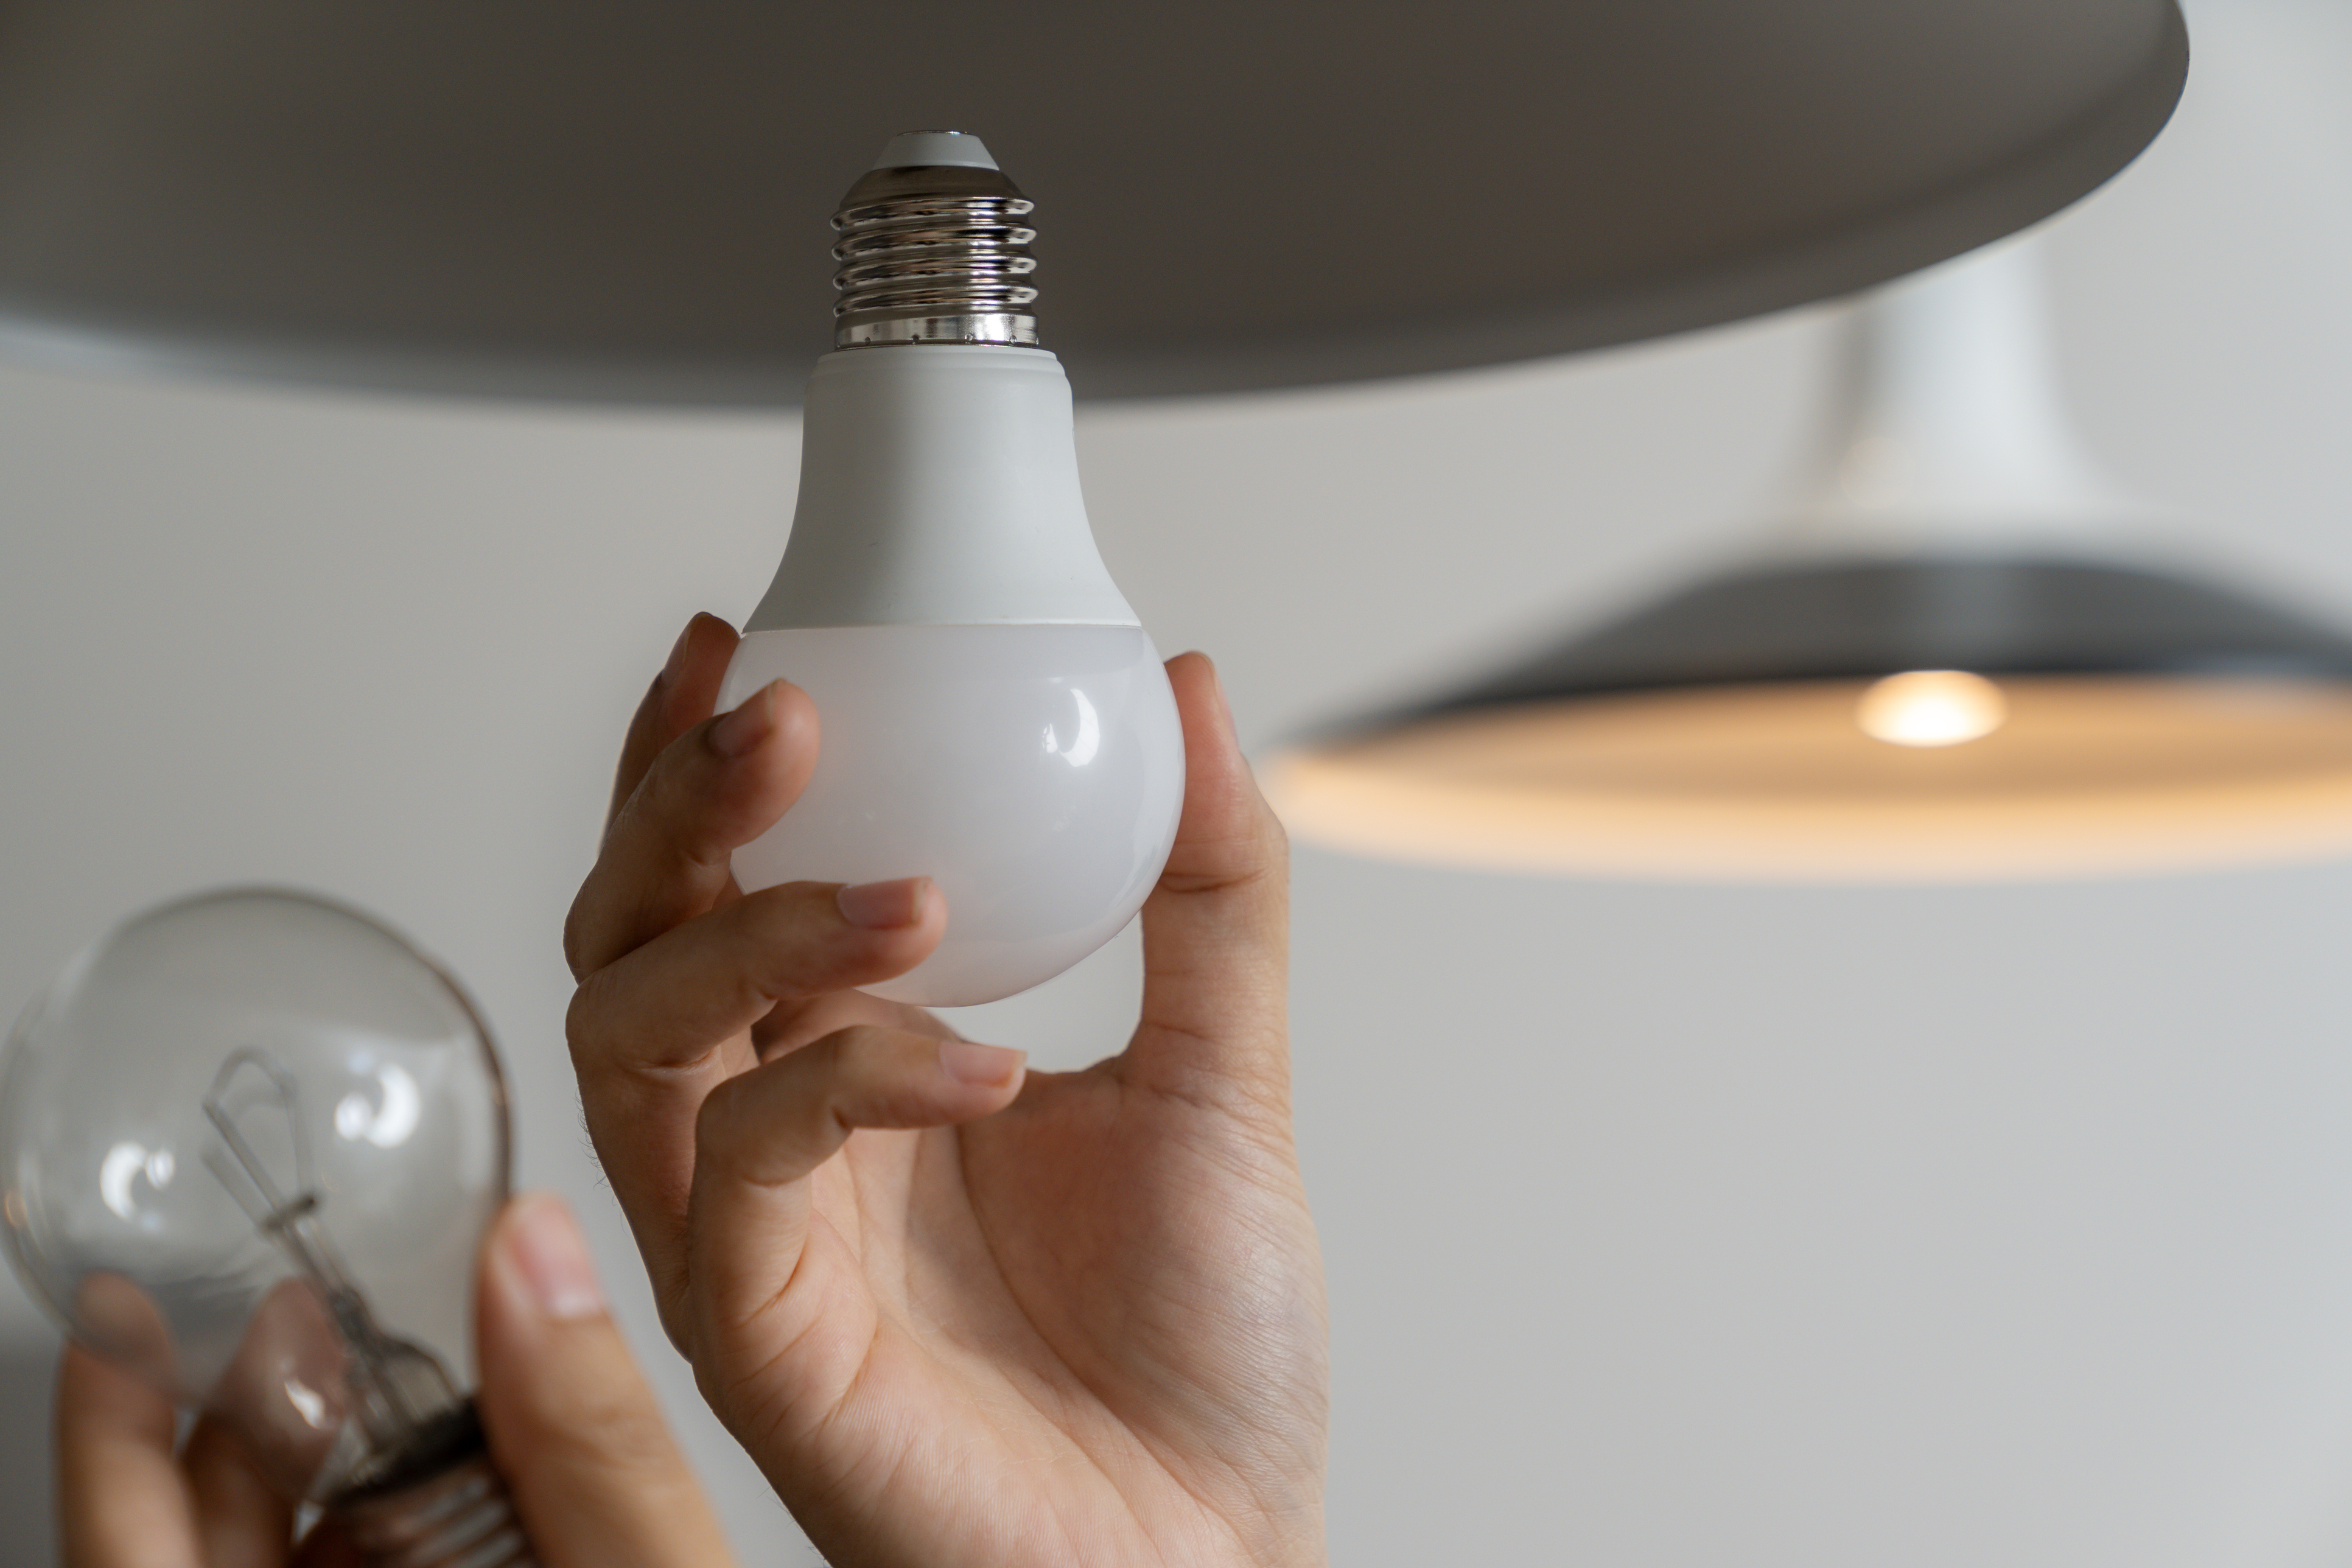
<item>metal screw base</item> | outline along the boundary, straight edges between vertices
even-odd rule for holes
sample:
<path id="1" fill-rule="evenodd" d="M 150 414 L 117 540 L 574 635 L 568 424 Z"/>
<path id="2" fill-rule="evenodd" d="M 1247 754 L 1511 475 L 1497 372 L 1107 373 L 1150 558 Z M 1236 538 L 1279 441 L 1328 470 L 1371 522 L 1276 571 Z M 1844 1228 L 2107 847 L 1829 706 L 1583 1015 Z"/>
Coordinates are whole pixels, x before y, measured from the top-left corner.
<path id="1" fill-rule="evenodd" d="M 330 1506 L 330 1517 L 341 1523 L 370 1568 L 535 1568 L 536 1557 L 477 1428 L 473 1442 L 446 1465 L 418 1479 L 386 1489 L 371 1489 Z"/>
<path id="2" fill-rule="evenodd" d="M 872 171 L 853 187 L 832 222 L 842 237 L 835 247 L 837 348 L 945 342 L 1037 347 L 1036 318 L 1028 309 L 1039 291 L 1027 281 L 1036 265 L 1027 247 L 1036 233 L 1023 221 L 1034 206 L 998 170 L 964 167 L 922 166 Z"/>
<path id="3" fill-rule="evenodd" d="M 836 333 L 836 347 L 845 348 L 921 342 L 948 342 L 1019 346 L 1039 346 L 1034 317 L 1011 311 L 962 315 L 930 315 L 877 320 L 841 325 Z"/>

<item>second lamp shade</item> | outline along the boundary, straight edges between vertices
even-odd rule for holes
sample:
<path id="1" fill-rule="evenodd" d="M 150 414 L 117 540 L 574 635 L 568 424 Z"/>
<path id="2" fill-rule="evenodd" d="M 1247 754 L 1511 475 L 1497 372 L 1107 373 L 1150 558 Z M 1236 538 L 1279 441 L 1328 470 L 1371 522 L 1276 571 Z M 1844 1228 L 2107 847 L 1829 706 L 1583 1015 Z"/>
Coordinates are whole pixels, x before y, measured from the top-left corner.
<path id="1" fill-rule="evenodd" d="M 1590 874 L 1813 880 L 1965 880 L 2164 870 L 2352 853 L 2352 638 L 2294 612 L 2131 553 L 2131 514 L 2071 442 L 2050 362 L 2032 241 L 1963 260 L 1889 290 L 1858 312 L 1843 435 L 1785 532 L 1747 561 L 1561 643 L 1462 692 L 1320 733 L 1272 760 L 1267 783 L 1299 835 L 1358 851 L 1489 868 Z"/>
<path id="2" fill-rule="evenodd" d="M 1774 880 L 1969 880 L 2172 869 L 2352 851 L 2352 646 L 2325 628 L 2196 580 L 2108 564 L 1960 559 L 1797 567 L 1738 574 L 1689 590 L 1458 697 L 1316 740 L 1274 761 L 1268 780 L 1287 822 L 1305 837 L 1358 851 L 1493 869 Z"/>

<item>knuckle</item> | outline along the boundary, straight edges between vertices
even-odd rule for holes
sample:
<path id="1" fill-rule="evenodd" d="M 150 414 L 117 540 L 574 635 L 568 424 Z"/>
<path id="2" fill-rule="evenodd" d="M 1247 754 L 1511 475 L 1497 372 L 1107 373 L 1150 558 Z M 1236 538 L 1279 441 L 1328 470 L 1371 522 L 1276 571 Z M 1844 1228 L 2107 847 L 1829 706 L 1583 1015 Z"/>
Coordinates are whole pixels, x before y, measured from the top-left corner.
<path id="1" fill-rule="evenodd" d="M 576 1065 L 586 1051 L 594 1035 L 597 1017 L 602 1009 L 602 994 L 604 988 L 604 971 L 596 970 L 581 978 L 567 1007 L 564 1029 L 566 1039 Z"/>
<path id="2" fill-rule="evenodd" d="M 698 1363 L 699 1345 L 690 1298 L 690 1285 L 682 1278 L 671 1287 L 656 1292 L 657 1317 L 665 1335 L 674 1351 L 691 1366 Z"/>
<path id="3" fill-rule="evenodd" d="M 755 1161 L 765 1140 L 761 1111 L 768 1109 L 755 1071 L 738 1075 L 713 1086 L 696 1110 L 694 1140 L 698 1172 L 706 1169 L 715 1175 L 735 1177 L 748 1162 Z"/>
<path id="4" fill-rule="evenodd" d="M 880 1025 L 860 1022 L 845 1026 L 816 1040 L 808 1049 L 822 1052 L 825 1066 L 837 1068 L 853 1057 L 871 1052 L 891 1038 L 896 1032 Z"/>
<path id="5" fill-rule="evenodd" d="M 583 982 L 595 968 L 589 957 L 585 928 L 587 921 L 582 909 L 582 900 L 576 897 L 564 921 L 562 937 L 562 949 L 568 969 L 576 982 Z"/>
<path id="6" fill-rule="evenodd" d="M 875 1026 L 861 1023 L 836 1029 L 776 1057 L 761 1069 L 772 1082 L 782 1074 L 782 1081 L 794 1085 L 798 1094 L 806 1094 L 838 1079 L 856 1058 L 872 1048 L 871 1041 L 890 1032 Z"/>
<path id="7" fill-rule="evenodd" d="M 800 1070 L 806 1079 L 814 1079 L 828 1093 L 863 1064 L 877 1058 L 898 1032 L 881 1026 L 858 1022 L 822 1037 L 793 1054 L 794 1058 L 806 1058 Z"/>
<path id="8" fill-rule="evenodd" d="M 1262 795 L 1257 799 L 1256 816 L 1260 852 L 1270 868 L 1286 868 L 1291 847 L 1286 826 Z"/>
<path id="9" fill-rule="evenodd" d="M 730 1079 L 714 1086 L 697 1108 L 695 1121 L 695 1138 L 698 1163 L 723 1158 L 732 1142 L 732 1125 L 739 1113 L 738 1105 L 745 1091 L 748 1075 Z"/>
<path id="10" fill-rule="evenodd" d="M 606 823 L 599 843 L 601 869 L 604 856 L 615 844 L 638 832 L 646 811 L 646 797 L 649 790 L 655 787 L 654 778 L 659 763 L 656 758 L 654 770 L 640 777 L 633 787 L 616 800 Z"/>

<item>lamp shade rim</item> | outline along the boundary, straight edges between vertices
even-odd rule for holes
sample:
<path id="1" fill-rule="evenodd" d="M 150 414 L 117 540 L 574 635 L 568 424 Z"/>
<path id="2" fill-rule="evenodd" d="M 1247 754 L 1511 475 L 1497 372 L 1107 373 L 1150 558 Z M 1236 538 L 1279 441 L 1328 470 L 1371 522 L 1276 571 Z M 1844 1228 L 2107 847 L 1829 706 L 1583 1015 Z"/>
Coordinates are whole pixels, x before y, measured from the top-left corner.
<path id="1" fill-rule="evenodd" d="M 1462 690 L 1299 736 L 1267 758 L 1263 776 L 1278 813 L 1300 838 L 1384 857 L 1484 869 L 1737 881 L 1939 883 L 2189 871 L 2352 853 L 2352 637 L 2287 609 L 2196 576 L 2109 560 L 1916 557 L 1758 563 L 1690 584 Z"/>
<path id="2" fill-rule="evenodd" d="M 2352 634 L 2233 586 L 2162 566 L 2082 556 L 1943 555 L 1815 559 L 1751 564 L 1705 578 L 1559 641 L 1457 690 L 1320 725 L 1290 737 L 1290 745 L 1328 743 L 1446 715 L 1538 703 L 1700 688 L 1871 679 L 1914 670 L 1963 670 L 1988 677 L 2098 676 L 2352 682 Z"/>

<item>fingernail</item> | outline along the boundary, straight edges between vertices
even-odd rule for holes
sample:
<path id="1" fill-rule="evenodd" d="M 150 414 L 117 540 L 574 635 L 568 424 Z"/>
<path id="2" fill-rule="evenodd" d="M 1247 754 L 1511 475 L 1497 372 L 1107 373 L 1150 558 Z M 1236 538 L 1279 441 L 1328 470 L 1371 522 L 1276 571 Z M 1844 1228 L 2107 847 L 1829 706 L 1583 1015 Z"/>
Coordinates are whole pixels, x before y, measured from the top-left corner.
<path id="1" fill-rule="evenodd" d="M 980 1087 L 1000 1087 L 1011 1081 L 1022 1068 L 1026 1054 L 1018 1049 L 955 1039 L 943 1039 L 939 1047 L 940 1066 L 949 1078 L 964 1084 Z"/>
<path id="2" fill-rule="evenodd" d="M 604 1302 L 585 1243 L 565 1204 L 551 1195 L 535 1195 L 520 1200 L 520 1211 L 507 1231 L 506 1250 L 541 1311 L 551 1320 L 569 1321 L 597 1315 L 604 1310 Z"/>
<path id="3" fill-rule="evenodd" d="M 722 757 L 737 760 L 756 748 L 774 729 L 775 683 L 772 682 L 745 699 L 738 707 L 717 721 L 709 733 L 711 746 Z"/>
<path id="4" fill-rule="evenodd" d="M 835 898 L 842 917 L 852 926 L 871 930 L 897 929 L 913 925 L 921 918 L 930 888 L 930 879 L 918 877 L 842 887 Z"/>

